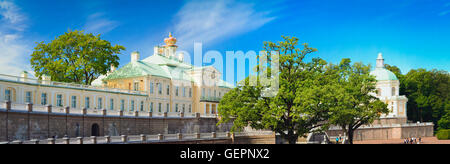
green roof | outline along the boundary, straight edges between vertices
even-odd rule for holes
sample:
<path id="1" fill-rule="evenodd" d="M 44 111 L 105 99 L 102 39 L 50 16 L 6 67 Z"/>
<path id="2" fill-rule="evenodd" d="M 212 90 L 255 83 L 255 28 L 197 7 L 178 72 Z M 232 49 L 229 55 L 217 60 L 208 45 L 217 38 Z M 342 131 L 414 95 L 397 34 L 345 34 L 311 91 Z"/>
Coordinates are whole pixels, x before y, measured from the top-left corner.
<path id="1" fill-rule="evenodd" d="M 169 58 L 159 55 L 154 55 L 142 60 L 138 61 L 129 63 L 121 68 L 108 75 L 104 80 L 108 81 L 108 80 L 129 78 L 147 76 L 149 75 L 178 80 L 182 80 L 187 81 L 194 82 L 194 78 L 190 76 L 189 71 L 201 70 L 208 67 L 196 67 L 192 65 L 182 62 L 175 58 Z M 234 88 L 233 85 L 222 80 L 220 80 L 218 86 L 226 88 Z"/>
<path id="2" fill-rule="evenodd" d="M 170 74 L 169 76 L 162 68 L 157 65 L 152 64 L 143 62 L 142 61 L 139 61 L 135 62 L 131 62 L 124 66 L 118 70 L 115 71 L 106 77 L 105 80 L 119 79 L 135 77 L 138 77 L 150 75 L 168 78 L 170 78 Z"/>
<path id="3" fill-rule="evenodd" d="M 399 80 L 398 79 L 394 73 L 384 68 L 376 68 L 375 70 L 370 73 L 370 75 L 371 75 L 375 76 L 377 81 L 395 80 Z"/>

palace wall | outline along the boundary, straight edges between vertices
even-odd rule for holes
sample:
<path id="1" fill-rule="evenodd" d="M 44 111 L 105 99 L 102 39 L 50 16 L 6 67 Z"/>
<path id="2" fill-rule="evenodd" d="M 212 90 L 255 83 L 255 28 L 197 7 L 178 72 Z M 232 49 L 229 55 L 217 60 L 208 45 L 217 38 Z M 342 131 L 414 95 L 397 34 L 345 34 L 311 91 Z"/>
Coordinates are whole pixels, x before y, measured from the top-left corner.
<path id="1" fill-rule="evenodd" d="M 147 135 L 160 134 L 191 133 L 225 132 L 229 131 L 232 125 L 228 124 L 222 125 L 217 127 L 218 118 L 212 118 L 192 117 L 188 118 L 182 117 L 158 117 L 140 116 L 136 117 L 132 116 L 113 116 L 73 114 L 38 112 L 32 112 L 13 110 L 7 110 L 0 108 L 0 141 L 4 141 L 40 139 L 46 139 L 55 136 L 62 138 L 65 134 L 72 138 L 77 137 L 102 136 L 111 136 L 130 135 L 149 134 Z"/>
<path id="2" fill-rule="evenodd" d="M 408 124 L 397 124 L 383 125 L 363 126 L 357 129 L 354 133 L 354 141 L 363 140 L 378 140 L 397 139 L 401 139 L 413 137 L 433 137 L 433 123 L 410 123 Z M 327 131 L 328 136 L 332 136 L 335 137 L 340 135 L 344 136 L 343 131 L 339 128 L 332 128 Z"/>

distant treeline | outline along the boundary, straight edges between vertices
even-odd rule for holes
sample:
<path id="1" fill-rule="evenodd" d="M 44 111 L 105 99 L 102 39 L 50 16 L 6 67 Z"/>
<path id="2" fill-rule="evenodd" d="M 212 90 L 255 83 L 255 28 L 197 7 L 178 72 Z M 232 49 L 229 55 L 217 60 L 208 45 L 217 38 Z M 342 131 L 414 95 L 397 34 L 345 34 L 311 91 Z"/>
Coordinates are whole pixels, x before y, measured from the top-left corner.
<path id="1" fill-rule="evenodd" d="M 408 99 L 407 112 L 408 119 L 415 122 L 419 121 L 422 122 L 433 122 L 436 129 L 450 129 L 450 103 L 449 99 L 450 87 L 450 74 L 444 70 L 436 70 L 416 69 L 410 70 L 406 75 L 402 74 L 400 69 L 395 66 L 386 65 L 386 68 L 396 74 L 396 75 L 400 81 L 400 95 L 406 95 Z"/>

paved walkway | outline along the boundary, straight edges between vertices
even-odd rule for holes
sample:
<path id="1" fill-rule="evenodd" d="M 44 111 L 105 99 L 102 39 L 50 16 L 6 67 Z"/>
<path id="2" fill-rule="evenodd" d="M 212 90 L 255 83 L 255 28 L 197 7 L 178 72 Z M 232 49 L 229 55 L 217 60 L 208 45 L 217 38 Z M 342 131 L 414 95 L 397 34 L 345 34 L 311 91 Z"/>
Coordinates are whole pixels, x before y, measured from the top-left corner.
<path id="1" fill-rule="evenodd" d="M 393 139 L 389 140 L 374 140 L 358 141 L 354 141 L 354 144 L 403 144 L 403 140 L 405 139 Z M 450 144 L 450 140 L 439 140 L 435 137 L 424 137 L 426 138 L 422 138 L 422 143 L 420 144 Z M 417 140 L 418 142 L 418 139 Z"/>

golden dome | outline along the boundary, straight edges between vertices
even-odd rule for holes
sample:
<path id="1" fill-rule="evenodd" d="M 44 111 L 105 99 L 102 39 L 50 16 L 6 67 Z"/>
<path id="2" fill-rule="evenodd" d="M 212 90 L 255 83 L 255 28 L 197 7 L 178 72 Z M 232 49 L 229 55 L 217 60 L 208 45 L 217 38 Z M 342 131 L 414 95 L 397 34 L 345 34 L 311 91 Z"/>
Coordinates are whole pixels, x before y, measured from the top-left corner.
<path id="1" fill-rule="evenodd" d="M 175 45 L 177 41 L 176 38 L 172 37 L 172 35 L 173 34 L 169 33 L 169 38 L 165 38 L 164 41 L 166 44 L 166 46 L 177 46 Z"/>

